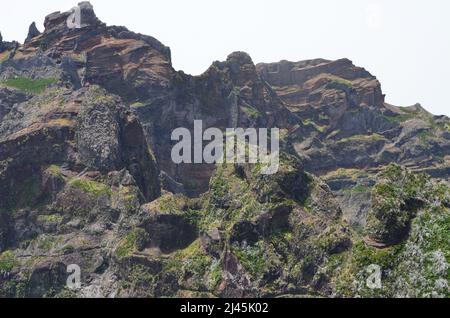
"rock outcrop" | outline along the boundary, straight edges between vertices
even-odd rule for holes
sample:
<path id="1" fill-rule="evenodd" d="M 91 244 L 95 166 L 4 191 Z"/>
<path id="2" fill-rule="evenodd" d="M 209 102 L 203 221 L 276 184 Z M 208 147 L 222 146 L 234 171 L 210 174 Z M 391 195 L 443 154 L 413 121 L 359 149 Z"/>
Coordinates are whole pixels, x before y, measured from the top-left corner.
<path id="1" fill-rule="evenodd" d="M 3 39 L 1 33 L 0 34 L 0 53 L 4 53 L 3 54 L 0 59 L 0 63 L 4 61 L 5 60 L 7 56 L 5 53 L 6 51 L 10 50 L 14 50 L 19 44 L 16 42 L 9 42 L 3 41 Z"/>
<path id="2" fill-rule="evenodd" d="M 392 162 L 397 162 L 415 170 L 433 173 L 437 170 L 441 178 L 449 178 L 448 174 L 450 142 L 448 134 L 449 121 L 447 117 L 433 116 L 419 105 L 408 107 L 397 107 L 386 103 L 379 81 L 363 68 L 357 67 L 347 59 L 332 61 L 318 59 L 293 63 L 286 61 L 275 63 L 257 65 L 258 72 L 270 84 L 289 110 L 298 116 L 302 124 L 288 138 L 296 152 L 304 159 L 306 170 L 322 176 L 331 184 L 342 205 L 347 219 L 352 223 L 364 226 L 369 206 L 366 200 L 375 181 L 375 175 L 385 166 Z"/>
<path id="3" fill-rule="evenodd" d="M 33 22 L 29 27 L 29 29 L 27 37 L 24 42 L 26 43 L 30 41 L 35 37 L 39 36 L 41 34 L 39 30 L 37 28 L 35 22 Z"/>

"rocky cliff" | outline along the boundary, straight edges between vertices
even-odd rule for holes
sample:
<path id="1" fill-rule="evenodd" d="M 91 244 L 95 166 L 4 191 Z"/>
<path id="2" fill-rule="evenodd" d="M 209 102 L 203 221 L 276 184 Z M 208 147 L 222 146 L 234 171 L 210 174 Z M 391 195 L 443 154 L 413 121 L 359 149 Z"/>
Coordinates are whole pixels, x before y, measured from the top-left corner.
<path id="1" fill-rule="evenodd" d="M 82 18 L 77 28 L 69 27 L 73 11 L 53 13 L 46 17 L 42 34 L 32 23 L 24 44 L 0 41 L 0 297 L 140 297 L 193 296 L 226 297 L 309 296 L 448 297 L 449 226 L 450 120 L 444 116 L 434 116 L 419 105 L 400 107 L 388 104 L 376 77 L 346 59 L 331 61 L 321 59 L 256 65 L 245 52 L 232 52 L 224 62 L 216 61 L 201 76 L 192 76 L 172 68 L 170 49 L 151 37 L 131 32 L 124 27 L 108 26 L 97 18 L 90 3 L 82 2 L 77 6 Z M 259 164 L 176 164 L 171 161 L 172 131 L 180 126 L 192 130 L 194 120 L 202 120 L 205 128 L 281 128 L 280 170 L 273 176 L 261 175 Z M 371 289 L 365 285 L 367 267 L 374 264 L 381 267 L 383 288 Z M 73 263 L 81 267 L 81 286 L 77 290 L 66 287 L 67 267 Z"/>

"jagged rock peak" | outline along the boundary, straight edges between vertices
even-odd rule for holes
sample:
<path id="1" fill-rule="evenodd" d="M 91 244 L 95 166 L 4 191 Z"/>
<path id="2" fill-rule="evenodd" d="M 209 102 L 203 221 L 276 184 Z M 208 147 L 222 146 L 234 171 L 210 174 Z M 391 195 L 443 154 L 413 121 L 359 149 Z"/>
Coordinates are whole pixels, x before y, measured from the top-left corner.
<path id="1" fill-rule="evenodd" d="M 346 58 L 342 58 L 334 61 L 323 59 L 316 59 L 294 62 L 284 60 L 274 63 L 261 63 L 256 66 L 257 69 L 260 74 L 273 85 L 279 86 L 297 84 L 305 81 L 320 74 L 331 74 L 349 80 L 354 80 L 360 78 L 371 80 L 376 78 L 363 68 L 355 66 L 352 61 Z"/>
<path id="2" fill-rule="evenodd" d="M 93 7 L 91 3 L 87 1 L 83 1 L 78 4 L 79 9 L 80 7 L 81 17 L 81 22 L 82 26 L 95 25 L 101 23 L 100 21 L 97 17 L 94 11 Z"/>
<path id="3" fill-rule="evenodd" d="M 45 28 L 45 33 L 57 27 L 69 28 L 70 25 L 74 28 L 83 28 L 89 26 L 95 26 L 103 24 L 97 17 L 94 11 L 92 4 L 87 1 L 83 1 L 85 2 L 80 2 L 77 6 L 68 11 L 62 13 L 58 11 L 46 16 L 44 24 Z"/>
<path id="4" fill-rule="evenodd" d="M 254 64 L 252 60 L 252 59 L 248 53 L 240 51 L 236 51 L 228 55 L 227 60 L 228 63 L 235 64 L 240 65 L 238 66 L 249 64 L 253 65 Z"/>
<path id="5" fill-rule="evenodd" d="M 39 30 L 37 28 L 35 22 L 32 22 L 30 26 L 29 27 L 27 38 L 25 39 L 25 43 L 29 42 L 30 41 L 35 37 L 40 35 L 41 34 Z"/>

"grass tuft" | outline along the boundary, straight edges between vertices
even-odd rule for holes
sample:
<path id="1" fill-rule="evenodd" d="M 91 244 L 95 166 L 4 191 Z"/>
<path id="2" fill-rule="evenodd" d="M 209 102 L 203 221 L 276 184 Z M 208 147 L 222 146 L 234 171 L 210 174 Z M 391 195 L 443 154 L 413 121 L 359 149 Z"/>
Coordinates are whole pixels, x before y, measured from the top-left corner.
<path id="1" fill-rule="evenodd" d="M 57 82 L 56 78 L 32 79 L 24 77 L 16 77 L 16 78 L 5 80 L 0 82 L 0 84 L 34 94 L 39 94 L 43 92 L 48 86 Z"/>
<path id="2" fill-rule="evenodd" d="M 87 193 L 95 195 L 95 196 L 106 195 L 110 196 L 112 191 L 109 187 L 104 184 L 97 182 L 89 180 L 81 179 L 77 178 L 70 181 L 69 184 L 72 186 L 80 189 Z"/>

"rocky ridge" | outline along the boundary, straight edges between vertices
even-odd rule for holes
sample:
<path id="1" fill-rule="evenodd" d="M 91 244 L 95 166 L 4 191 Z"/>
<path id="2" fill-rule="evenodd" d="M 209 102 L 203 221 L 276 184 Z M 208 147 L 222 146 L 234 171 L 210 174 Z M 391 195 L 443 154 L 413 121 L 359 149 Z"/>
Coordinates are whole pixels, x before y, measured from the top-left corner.
<path id="1" fill-rule="evenodd" d="M 216 62 L 201 76 L 191 76 L 172 68 L 170 49 L 153 38 L 100 22 L 89 3 L 79 3 L 82 19 L 80 29 L 66 26 L 71 11 L 47 15 L 41 34 L 32 23 L 25 44 L 0 42 L 0 297 L 120 297 L 211 296 L 234 297 L 304 296 L 448 297 L 448 259 L 450 119 L 432 115 L 419 105 L 399 107 L 386 103 L 379 81 L 363 68 L 356 67 L 347 59 L 332 61 L 322 59 L 255 65 L 248 54 L 234 51 L 224 62 Z M 172 129 L 180 127 L 193 128 L 193 121 L 201 119 L 207 127 L 279 127 L 282 131 L 280 171 L 272 177 L 259 174 L 260 165 L 175 165 L 170 159 Z M 364 285 L 366 268 L 373 263 L 382 266 L 386 288 L 371 291 Z M 78 263 L 82 272 L 82 288 L 75 290 L 66 289 L 66 267 Z"/>

